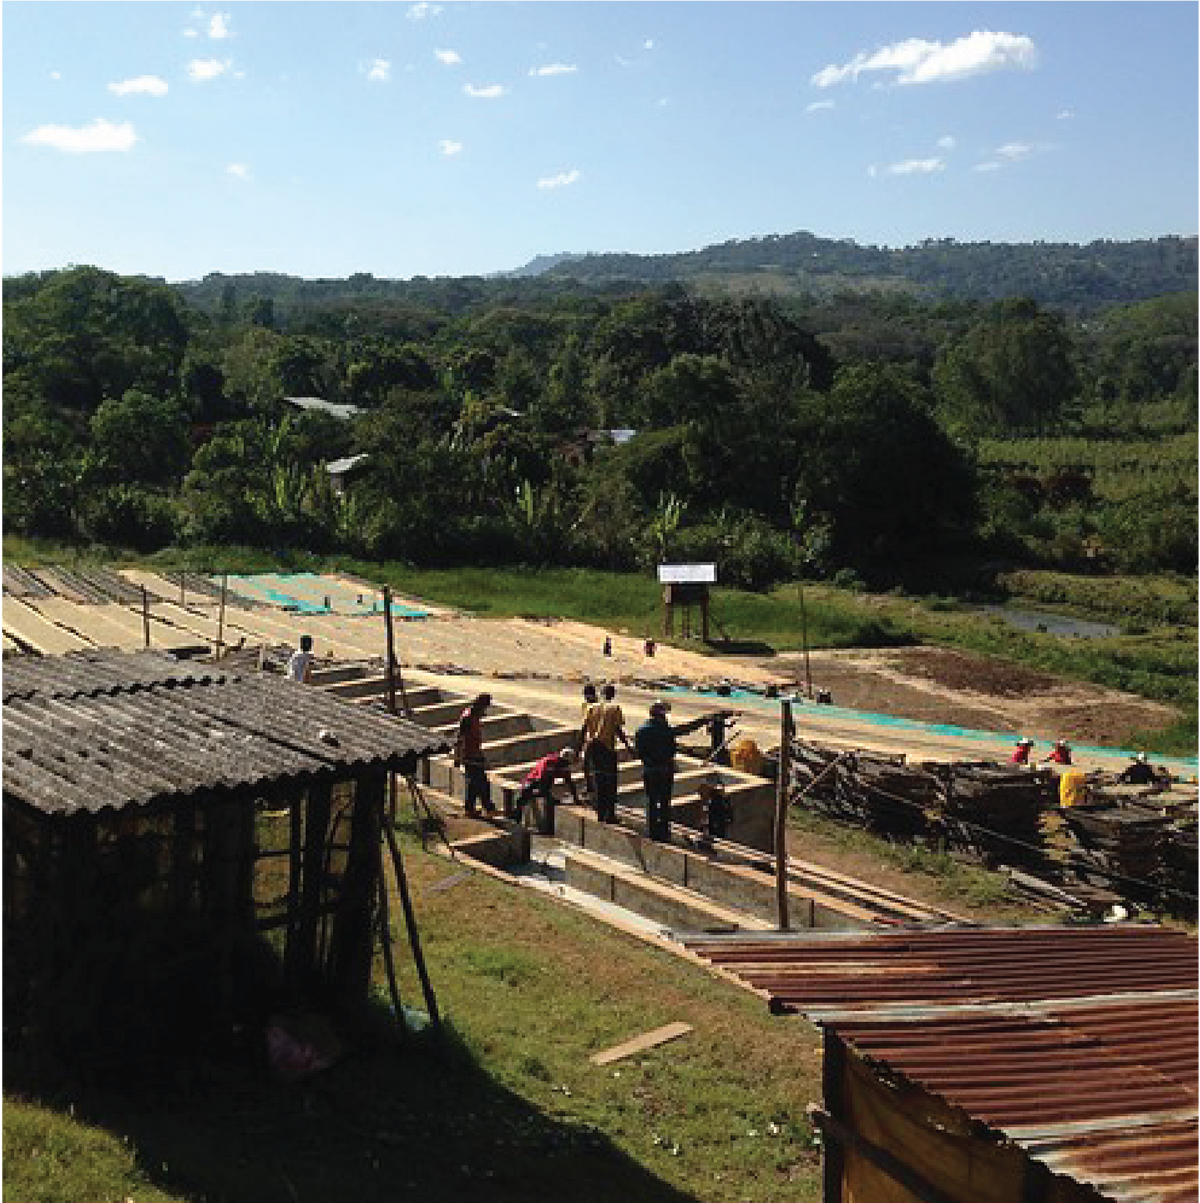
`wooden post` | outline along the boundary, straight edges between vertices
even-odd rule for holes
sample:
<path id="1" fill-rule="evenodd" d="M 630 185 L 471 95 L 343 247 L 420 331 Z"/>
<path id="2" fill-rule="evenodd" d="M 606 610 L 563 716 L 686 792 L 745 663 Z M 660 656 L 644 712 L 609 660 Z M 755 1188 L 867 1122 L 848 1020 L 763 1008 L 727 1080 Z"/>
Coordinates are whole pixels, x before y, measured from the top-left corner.
<path id="1" fill-rule="evenodd" d="M 216 657 L 219 661 L 222 655 L 223 645 L 223 630 L 226 602 L 227 580 L 227 573 L 222 573 L 222 584 L 220 598 Z"/>
<path id="2" fill-rule="evenodd" d="M 148 593 L 146 588 L 142 585 L 141 589 L 142 603 L 142 610 L 144 634 L 144 646 L 148 649 L 151 643 L 150 634 Z"/>
<path id="3" fill-rule="evenodd" d="M 811 700 L 813 696 L 807 632 L 807 622 L 805 598 L 803 585 L 798 585 L 801 609 L 802 643 L 804 655 L 806 682 L 806 696 Z"/>
<path id="4" fill-rule="evenodd" d="M 180 577 L 180 605 L 182 609 L 186 603 L 185 596 L 185 589 L 186 573 L 181 570 Z"/>
<path id="5" fill-rule="evenodd" d="M 774 847 L 776 863 L 776 888 L 778 929 L 787 931 L 790 926 L 788 913 L 786 823 L 790 778 L 790 744 L 793 733 L 793 725 L 790 702 L 785 700 L 781 705 L 781 731 L 774 833 Z"/>
<path id="6" fill-rule="evenodd" d="M 399 663 L 394 650 L 394 636 L 390 605 L 391 601 L 390 589 L 385 586 L 384 593 L 384 608 L 387 642 L 387 676 L 388 708 L 391 713 L 396 713 L 395 692 L 398 685 L 405 717 L 412 718 L 412 709 L 408 700 Z"/>
<path id="7" fill-rule="evenodd" d="M 391 600 L 390 587 L 385 585 L 383 591 L 383 603 L 386 639 L 386 663 L 387 705 L 390 713 L 396 714 L 394 667 L 395 662 L 393 632 L 391 616 Z"/>
<path id="8" fill-rule="evenodd" d="M 420 982 L 430 1020 L 435 1028 L 440 1028 L 440 1019 L 436 999 L 423 955 L 417 924 L 398 842 L 392 824 L 384 822 L 384 832 L 390 849 L 397 887 L 405 917 L 414 963 Z"/>

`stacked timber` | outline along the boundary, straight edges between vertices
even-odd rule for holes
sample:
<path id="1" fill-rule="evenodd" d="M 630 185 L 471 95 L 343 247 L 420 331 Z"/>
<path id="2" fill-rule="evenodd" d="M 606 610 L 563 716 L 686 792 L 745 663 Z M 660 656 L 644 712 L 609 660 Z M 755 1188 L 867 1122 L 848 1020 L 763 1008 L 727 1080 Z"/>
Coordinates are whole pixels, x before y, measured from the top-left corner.
<path id="1" fill-rule="evenodd" d="M 1042 817 L 1054 804 L 1057 777 L 1049 770 L 1006 767 L 990 762 L 960 762 L 925 766 L 942 785 L 938 821 L 947 846 L 979 856 L 986 864 L 1006 864 L 1042 868 L 1044 864 Z"/>
<path id="2" fill-rule="evenodd" d="M 937 777 L 921 768 L 906 765 L 886 757 L 864 755 L 856 758 L 855 771 L 842 785 L 863 816 L 868 829 L 887 838 L 905 841 L 929 837 L 943 796 Z"/>
<path id="3" fill-rule="evenodd" d="M 929 835 L 929 809 L 937 805 L 939 790 L 937 780 L 924 770 L 906 765 L 904 758 L 860 751 L 838 751 L 802 741 L 793 741 L 790 760 L 793 795 L 804 805 L 838 819 L 862 826 L 888 839 L 911 840 Z"/>
<path id="4" fill-rule="evenodd" d="M 838 815 L 838 775 L 847 754 L 842 754 L 831 748 L 794 739 L 791 747 L 790 772 L 793 797 L 800 797 L 803 805 L 829 814 L 833 817 L 857 817 Z"/>
<path id="5" fill-rule="evenodd" d="M 1154 905 L 1159 901 L 1161 872 L 1170 822 L 1158 809 L 1131 803 L 1112 802 L 1098 799 L 1063 812 L 1067 823 L 1082 849 L 1089 855 L 1075 860 L 1076 871 L 1085 870 L 1088 861 L 1101 876 L 1110 876 L 1126 895 L 1144 905 Z"/>
<path id="6" fill-rule="evenodd" d="M 1197 887 L 1199 867 L 1197 855 L 1197 824 L 1194 816 L 1189 820 L 1176 820 L 1169 825 L 1160 869 L 1163 905 L 1170 913 L 1196 923 L 1198 910 Z"/>

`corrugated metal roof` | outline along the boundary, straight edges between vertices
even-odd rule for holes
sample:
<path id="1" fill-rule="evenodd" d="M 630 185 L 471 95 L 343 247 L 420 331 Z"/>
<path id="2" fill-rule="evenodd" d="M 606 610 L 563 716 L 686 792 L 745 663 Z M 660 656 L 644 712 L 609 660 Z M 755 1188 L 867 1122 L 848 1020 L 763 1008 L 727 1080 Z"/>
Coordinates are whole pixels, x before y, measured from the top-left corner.
<path id="1" fill-rule="evenodd" d="M 112 691 L 156 684 L 164 685 L 223 680 L 226 674 L 214 665 L 180 660 L 159 651 L 126 653 L 106 650 L 73 652 L 62 655 L 13 657 L 3 662 L 3 701 L 43 694 L 60 697 Z"/>
<path id="2" fill-rule="evenodd" d="M 379 710 L 357 706 L 319 690 L 275 678 L 253 676 L 135 683 L 104 692 L 68 692 L 50 686 L 42 692 L 6 699 L 3 711 L 3 787 L 5 796 L 48 814 L 68 814 L 166 802 L 217 790 L 269 786 L 314 775 L 345 775 L 361 769 L 399 769 L 411 758 L 449 749 L 447 741 L 421 726 Z"/>
<path id="3" fill-rule="evenodd" d="M 688 942 L 689 948 L 770 995 L 772 1010 L 820 1015 L 822 1011 L 850 1011 L 856 1008 L 956 1006 L 966 1001 L 1000 1003 L 1121 993 L 1133 990 L 1196 989 L 1196 942 L 1182 933 L 1154 927 L 1131 925 L 1084 928 L 957 929 L 908 931 L 876 936 L 825 933 L 823 937 L 799 935 L 787 940 L 719 939 Z"/>
<path id="4" fill-rule="evenodd" d="M 772 1010 L 801 1012 L 839 1035 L 861 1055 L 937 1095 L 1017 1143 L 1054 1172 L 1093 1186 L 1108 1198 L 1143 1203 L 1181 1203 L 1197 1199 L 1198 964 L 1196 940 L 1181 932 L 1149 925 L 1088 928 L 974 929 L 885 933 L 801 933 L 764 939 L 736 937 L 686 941 L 688 949 L 768 995 Z"/>

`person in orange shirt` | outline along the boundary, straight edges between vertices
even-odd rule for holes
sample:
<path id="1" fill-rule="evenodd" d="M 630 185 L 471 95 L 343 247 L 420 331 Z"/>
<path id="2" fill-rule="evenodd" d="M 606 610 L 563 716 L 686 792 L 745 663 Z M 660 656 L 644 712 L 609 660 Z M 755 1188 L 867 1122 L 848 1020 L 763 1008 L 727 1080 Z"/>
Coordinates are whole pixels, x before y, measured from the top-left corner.
<path id="1" fill-rule="evenodd" d="M 615 822 L 618 785 L 618 775 L 616 743 L 618 738 L 631 753 L 633 749 L 624 728 L 624 717 L 621 707 L 615 701 L 615 687 L 608 683 L 602 690 L 603 700 L 589 708 L 584 727 L 584 750 L 585 764 L 590 759 L 595 786 L 595 804 L 598 821 L 605 823 Z"/>

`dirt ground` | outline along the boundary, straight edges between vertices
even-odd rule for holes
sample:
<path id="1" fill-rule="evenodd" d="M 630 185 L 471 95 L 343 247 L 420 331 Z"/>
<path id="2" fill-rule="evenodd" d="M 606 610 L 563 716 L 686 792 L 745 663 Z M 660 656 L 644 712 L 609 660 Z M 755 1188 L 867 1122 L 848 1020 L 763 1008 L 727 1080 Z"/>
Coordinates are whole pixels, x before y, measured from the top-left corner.
<path id="1" fill-rule="evenodd" d="M 1067 681 L 1014 664 L 959 651 L 931 648 L 910 648 L 879 651 L 814 652 L 809 656 L 813 687 L 830 689 L 835 705 L 928 722 L 1023 734 L 1039 740 L 1065 738 L 1074 743 L 1119 746 L 1132 730 L 1154 728 L 1172 722 L 1176 714 L 1167 706 L 1097 686 Z M 801 683 L 806 678 L 803 656 L 780 656 L 769 662 L 775 672 L 785 671 Z"/>

